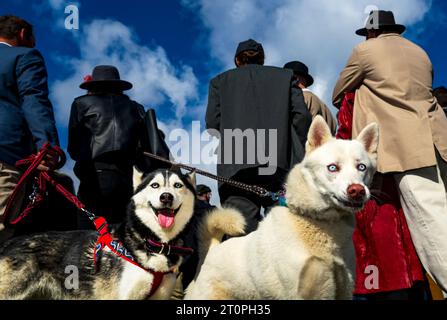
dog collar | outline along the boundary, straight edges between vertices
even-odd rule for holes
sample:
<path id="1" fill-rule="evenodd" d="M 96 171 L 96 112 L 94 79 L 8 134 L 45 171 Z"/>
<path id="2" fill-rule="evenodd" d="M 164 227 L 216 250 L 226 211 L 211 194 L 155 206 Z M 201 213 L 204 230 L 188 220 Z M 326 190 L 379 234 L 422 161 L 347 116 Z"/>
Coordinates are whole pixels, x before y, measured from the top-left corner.
<path id="1" fill-rule="evenodd" d="M 98 217 L 93 221 L 99 234 L 99 236 L 95 246 L 94 251 L 93 257 L 95 268 L 96 270 L 98 267 L 97 262 L 99 253 L 106 247 L 120 258 L 133 265 L 140 268 L 145 271 L 150 273 L 153 277 L 153 281 L 149 292 L 147 298 L 151 297 L 158 289 L 162 282 L 165 274 L 168 274 L 173 272 L 172 270 L 168 272 L 160 272 L 149 269 L 144 267 L 136 262 L 133 257 L 119 240 L 114 240 L 112 236 L 108 231 L 108 224 L 103 217 Z"/>
<path id="2" fill-rule="evenodd" d="M 156 254 L 161 254 L 167 256 L 171 255 L 175 255 L 184 256 L 193 254 L 194 250 L 192 248 L 173 245 L 168 243 L 161 243 L 156 241 L 152 239 L 146 239 L 146 249 L 150 252 Z"/>
<path id="3" fill-rule="evenodd" d="M 288 207 L 287 205 L 286 198 L 284 197 L 280 197 L 278 201 L 278 204 L 279 206 Z"/>
<path id="4" fill-rule="evenodd" d="M 287 207 L 287 203 L 285 195 L 285 191 L 284 189 L 280 191 L 271 195 L 272 200 L 274 201 L 276 205 L 280 206 Z"/>

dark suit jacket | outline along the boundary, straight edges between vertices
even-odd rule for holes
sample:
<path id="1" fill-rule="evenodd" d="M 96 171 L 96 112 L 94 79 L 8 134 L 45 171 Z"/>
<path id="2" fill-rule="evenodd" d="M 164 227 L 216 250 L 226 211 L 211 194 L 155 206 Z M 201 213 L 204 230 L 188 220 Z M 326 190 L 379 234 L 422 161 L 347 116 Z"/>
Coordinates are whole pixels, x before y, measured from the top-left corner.
<path id="1" fill-rule="evenodd" d="M 43 58 L 38 50 L 21 47 L 11 47 L 0 43 L 0 161 L 13 165 L 17 160 L 27 157 L 41 147 L 46 141 L 55 145 L 59 144 L 52 106 L 48 98 L 47 72 Z"/>
<path id="2" fill-rule="evenodd" d="M 225 145 L 224 129 L 267 129 L 266 136 L 263 140 L 267 142 L 268 129 L 277 129 L 277 167 L 287 171 L 304 156 L 304 145 L 312 118 L 305 104 L 301 89 L 294 88 L 292 81 L 293 71 L 275 67 L 256 65 L 252 64 L 224 72 L 211 80 L 209 88 L 209 97 L 206 115 L 207 129 L 215 129 L 219 131 L 221 136 L 220 144 L 221 148 L 220 164 L 218 166 L 218 174 L 227 177 L 232 177 L 240 170 L 252 167 L 258 167 L 262 165 L 258 160 L 251 164 L 245 156 L 242 164 L 236 164 L 233 158 L 233 164 L 223 164 L 225 156 L 230 150 L 221 147 Z M 265 154 L 273 154 L 270 146 L 266 145 Z M 233 141 L 232 153 L 234 158 L 235 146 Z M 248 153 L 259 152 L 256 146 L 256 151 L 252 150 Z"/>

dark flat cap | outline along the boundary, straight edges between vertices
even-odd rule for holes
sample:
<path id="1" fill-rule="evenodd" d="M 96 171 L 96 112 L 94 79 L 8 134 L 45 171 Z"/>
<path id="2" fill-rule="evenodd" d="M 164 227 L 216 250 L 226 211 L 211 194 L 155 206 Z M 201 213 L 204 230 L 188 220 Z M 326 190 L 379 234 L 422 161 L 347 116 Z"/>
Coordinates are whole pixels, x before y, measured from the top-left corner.
<path id="1" fill-rule="evenodd" d="M 264 52 L 263 48 L 261 44 L 252 39 L 250 39 L 239 43 L 235 55 L 235 57 L 239 55 L 241 53 L 245 51 L 256 51 L 261 53 L 264 54 Z"/>

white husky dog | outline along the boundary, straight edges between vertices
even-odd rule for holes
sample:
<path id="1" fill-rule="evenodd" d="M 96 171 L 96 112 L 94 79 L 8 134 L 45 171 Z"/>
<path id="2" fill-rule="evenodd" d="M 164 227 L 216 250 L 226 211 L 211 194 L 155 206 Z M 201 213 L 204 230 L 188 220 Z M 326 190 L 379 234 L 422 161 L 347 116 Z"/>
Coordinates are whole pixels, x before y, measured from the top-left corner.
<path id="1" fill-rule="evenodd" d="M 306 147 L 306 158 L 292 169 L 288 177 L 286 187 L 286 196 L 287 206 L 274 207 L 255 231 L 243 237 L 233 238 L 221 243 L 221 236 L 229 230 L 234 233 L 238 229 L 243 230 L 244 221 L 241 215 L 231 209 L 222 209 L 209 214 L 202 225 L 201 232 L 202 241 L 205 246 L 200 254 L 206 255 L 194 282 L 188 287 L 186 299 L 352 299 L 353 280 L 343 251 L 347 248 L 352 248 L 352 234 L 354 223 L 354 213 L 362 208 L 370 196 L 369 185 L 375 172 L 378 142 L 378 124 L 371 124 L 364 129 L 356 140 L 349 141 L 337 140 L 331 136 L 329 127 L 319 115 L 313 122 L 309 131 Z"/>

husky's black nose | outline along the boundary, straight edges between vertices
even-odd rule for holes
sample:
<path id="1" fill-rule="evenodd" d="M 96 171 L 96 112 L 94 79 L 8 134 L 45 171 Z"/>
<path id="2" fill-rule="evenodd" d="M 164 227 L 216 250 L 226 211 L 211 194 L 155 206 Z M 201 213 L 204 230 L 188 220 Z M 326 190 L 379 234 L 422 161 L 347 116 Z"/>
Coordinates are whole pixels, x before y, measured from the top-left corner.
<path id="1" fill-rule="evenodd" d="M 165 205 L 171 205 L 174 200 L 174 196 L 172 194 L 168 193 L 165 192 L 160 195 L 160 202 Z"/>

